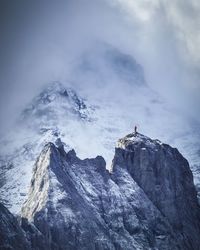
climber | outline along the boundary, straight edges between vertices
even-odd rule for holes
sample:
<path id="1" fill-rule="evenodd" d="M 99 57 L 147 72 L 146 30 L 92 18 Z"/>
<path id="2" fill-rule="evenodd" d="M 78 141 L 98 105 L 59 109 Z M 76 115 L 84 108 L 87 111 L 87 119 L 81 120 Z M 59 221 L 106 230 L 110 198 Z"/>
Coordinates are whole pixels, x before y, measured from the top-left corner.
<path id="1" fill-rule="evenodd" d="M 137 126 L 135 124 L 134 130 L 134 134 L 136 137 L 137 133 Z"/>

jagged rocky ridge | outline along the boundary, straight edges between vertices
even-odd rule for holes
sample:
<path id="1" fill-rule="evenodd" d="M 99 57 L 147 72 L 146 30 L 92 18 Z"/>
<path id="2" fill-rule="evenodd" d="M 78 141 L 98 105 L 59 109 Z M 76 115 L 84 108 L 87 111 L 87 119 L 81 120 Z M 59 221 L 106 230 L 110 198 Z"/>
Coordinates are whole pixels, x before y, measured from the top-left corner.
<path id="1" fill-rule="evenodd" d="M 111 173 L 106 170 L 104 159 L 99 156 L 94 159 L 88 159 L 82 160 L 77 157 L 74 149 L 66 153 L 61 142 L 57 147 L 51 143 L 47 144 L 40 155 L 35 165 L 28 198 L 22 209 L 22 227 L 26 232 L 33 249 L 134 249 L 161 249 L 172 250 L 179 249 L 184 250 L 199 249 L 200 243 L 200 212 L 198 204 L 191 171 L 187 162 L 177 150 L 167 145 L 139 134 L 131 134 L 118 141 L 116 149 Z"/>

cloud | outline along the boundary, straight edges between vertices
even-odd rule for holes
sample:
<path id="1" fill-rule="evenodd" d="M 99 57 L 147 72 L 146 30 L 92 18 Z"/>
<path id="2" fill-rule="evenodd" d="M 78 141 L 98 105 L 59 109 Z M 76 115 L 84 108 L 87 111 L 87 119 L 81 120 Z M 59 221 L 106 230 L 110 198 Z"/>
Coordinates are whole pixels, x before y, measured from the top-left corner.
<path id="1" fill-rule="evenodd" d="M 187 106 L 194 107 L 193 98 L 197 108 L 199 96 L 197 93 L 200 87 L 199 50 L 200 34 L 198 34 L 200 23 L 200 18 L 198 14 L 200 9 L 200 4 L 194 0 L 189 1 L 183 0 L 168 1 L 164 0 L 105 0 L 49 1 L 29 1 L 28 5 L 25 1 L 21 0 L 14 4 L 12 1 L 1 1 L 3 11 L 1 26 L 1 72 L 0 77 L 1 99 L 1 114 L 11 114 L 18 106 L 18 111 L 35 94 L 42 85 L 52 80 L 68 81 L 71 68 L 85 51 L 88 51 L 97 40 L 109 43 L 124 53 L 132 55 L 144 69 L 146 79 L 148 84 L 174 103 Z M 187 98 L 191 102 L 184 102 Z M 7 103 L 6 108 L 2 103 Z"/>
<path id="2" fill-rule="evenodd" d="M 178 103 L 181 98 L 181 105 L 189 105 L 188 109 L 195 109 L 195 107 L 199 108 L 200 94 L 200 68 L 199 64 L 200 60 L 199 46 L 200 42 L 200 35 L 198 31 L 200 27 L 200 18 L 199 14 L 200 8 L 200 2 L 195 0 L 189 1 L 178 0 L 172 1 L 161 0 L 159 1 L 152 1 L 142 0 L 130 1 L 112 0 L 113 4 L 123 11 L 123 15 L 135 28 L 133 34 L 136 30 L 137 43 L 133 54 L 137 55 L 138 59 L 143 65 L 149 84 L 175 103 Z M 185 102 L 186 98 L 190 101 Z M 133 35 L 130 33 L 129 38 Z"/>

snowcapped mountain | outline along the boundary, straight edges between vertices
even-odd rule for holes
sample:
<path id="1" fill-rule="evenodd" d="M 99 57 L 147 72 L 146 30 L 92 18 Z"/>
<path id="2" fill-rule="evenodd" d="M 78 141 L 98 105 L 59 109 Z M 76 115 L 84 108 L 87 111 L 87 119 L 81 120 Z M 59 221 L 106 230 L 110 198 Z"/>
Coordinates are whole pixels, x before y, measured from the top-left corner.
<path id="1" fill-rule="evenodd" d="M 176 149 L 138 133 L 139 134 L 130 134 L 119 140 L 116 148 L 111 173 L 106 168 L 105 161 L 101 156 L 91 159 L 80 160 L 73 149 L 66 153 L 62 144 L 57 147 L 49 142 L 43 149 L 35 164 L 28 197 L 22 208 L 22 227 L 27 235 L 33 249 L 98 249 L 102 250 L 107 249 L 133 249 L 137 250 L 142 249 L 169 249 L 195 250 L 199 249 L 200 217 L 200 209 L 198 205 L 192 174 L 187 161 Z"/>
<path id="2" fill-rule="evenodd" d="M 63 129 L 67 135 L 71 133 L 66 130 L 70 128 L 75 129 L 76 124 L 80 125 L 82 123 L 89 122 L 89 116 L 90 108 L 87 108 L 83 100 L 77 96 L 77 94 L 71 89 L 65 89 L 59 82 L 54 82 L 47 86 L 24 110 L 16 123 L 15 130 L 10 131 L 3 139 L 1 142 L 1 186 L 4 186 L 1 190 L 1 199 L 7 203 L 7 195 L 9 192 L 9 200 L 18 207 L 21 205 L 24 200 L 27 193 L 27 190 L 32 173 L 32 167 L 34 162 L 42 148 L 47 142 L 51 141 L 56 142 L 59 136 L 62 136 Z"/>
<path id="3" fill-rule="evenodd" d="M 67 89 L 63 87 L 61 83 L 55 82 L 45 88 L 37 97 L 33 99 L 32 103 L 23 111 L 21 119 L 22 122 L 31 119 L 29 127 L 33 121 L 39 122 L 39 124 L 34 124 L 34 126 L 40 126 L 44 125 L 45 127 L 48 121 L 49 126 L 56 126 L 56 120 L 60 119 L 60 116 L 64 116 L 66 114 L 83 119 L 87 119 L 87 108 L 84 102 L 81 98 L 77 96 L 76 92 L 69 88 Z M 50 116 L 53 118 L 49 121 Z"/>
<path id="4" fill-rule="evenodd" d="M 60 140 L 57 146 L 50 142 L 45 145 L 34 165 L 28 196 L 22 208 L 19 225 L 16 219 L 4 206 L 0 204 L 0 248 L 19 249 L 69 249 L 73 250 L 82 249 L 131 249 L 150 249 L 199 250 L 200 216 L 200 210 L 197 200 L 192 174 L 187 161 L 177 150 L 168 145 L 138 133 L 131 133 L 119 140 L 116 146 L 111 172 L 107 171 L 105 160 L 101 156 L 91 159 L 80 160 L 73 149 L 66 153 L 63 144 Z"/>
<path id="5" fill-rule="evenodd" d="M 44 87 L 42 91 L 26 106 L 12 131 L 9 131 L 0 141 L 1 154 L 0 183 L 1 187 L 0 196 L 3 202 L 15 213 L 19 212 L 22 204 L 26 199 L 32 172 L 32 166 L 45 144 L 49 142 L 58 143 L 60 137 L 65 145 L 65 151 L 74 148 L 81 159 L 98 155 L 102 155 L 105 159 L 107 164 L 107 169 L 111 169 L 111 163 L 114 153 L 114 146 L 117 139 L 133 129 L 133 127 L 136 123 L 141 131 L 155 138 L 158 138 L 178 148 L 189 161 L 194 174 L 196 186 L 200 183 L 198 179 L 200 166 L 200 157 L 199 153 L 200 145 L 199 141 L 200 137 L 199 129 L 199 124 L 190 120 L 173 107 L 172 107 L 156 93 L 148 87 L 142 68 L 133 58 L 110 46 L 104 44 L 95 49 L 87 52 L 75 62 L 73 68 L 69 74 L 69 79 L 67 83 L 54 82 Z M 72 82 L 75 90 L 71 88 Z"/>

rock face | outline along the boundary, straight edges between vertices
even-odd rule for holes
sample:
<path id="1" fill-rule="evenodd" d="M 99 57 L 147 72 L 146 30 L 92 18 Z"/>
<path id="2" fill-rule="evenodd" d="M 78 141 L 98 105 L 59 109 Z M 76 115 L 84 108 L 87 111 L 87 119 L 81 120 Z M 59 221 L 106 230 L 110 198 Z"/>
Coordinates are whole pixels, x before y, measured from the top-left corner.
<path id="1" fill-rule="evenodd" d="M 77 157 L 74 149 L 66 153 L 60 141 L 56 146 L 51 143 L 47 144 L 40 155 L 35 165 L 28 198 L 22 209 L 22 215 L 24 223 L 24 228 L 28 233 L 33 249 L 86 249 L 97 250 L 114 249 L 138 250 L 143 249 L 182 250 L 199 249 L 200 242 L 199 237 L 199 210 L 191 172 L 185 159 L 179 154 L 177 150 L 138 134 L 137 136 L 130 135 L 120 140 L 114 156 L 112 174 L 105 169 L 105 160 L 99 156 L 94 159 L 88 159 L 82 160 Z M 38 232 L 31 234 L 26 225 L 33 225 Z"/>
<path id="2" fill-rule="evenodd" d="M 152 140 L 149 138 L 140 134 L 131 134 L 118 141 L 113 162 L 113 173 L 119 167 L 127 170 L 130 175 L 143 190 L 148 197 L 158 209 L 168 220 L 172 227 L 174 232 L 179 234 L 177 240 L 181 242 L 182 241 L 185 248 L 183 249 L 199 249 L 200 245 L 200 210 L 197 201 L 197 196 L 193 182 L 193 177 L 187 161 L 176 149 L 164 144 L 157 140 Z"/>
<path id="3" fill-rule="evenodd" d="M 17 219 L 9 212 L 7 208 L 5 208 L 1 203 L 0 205 L 0 249 L 4 250 L 8 249 L 9 250 L 22 250 L 22 249 L 26 250 L 30 249 L 30 246 L 26 238 L 25 234 L 18 223 Z"/>

